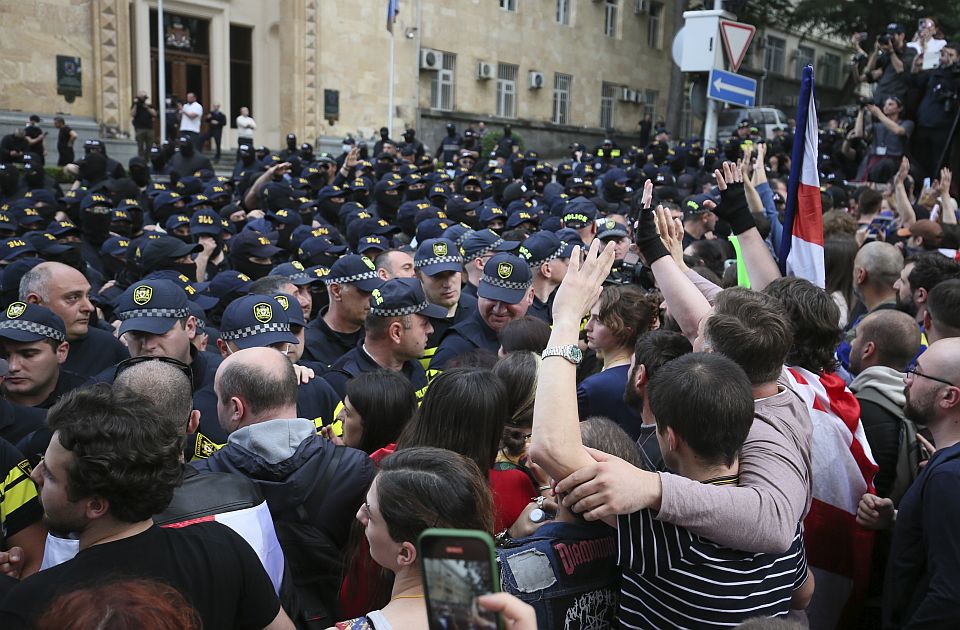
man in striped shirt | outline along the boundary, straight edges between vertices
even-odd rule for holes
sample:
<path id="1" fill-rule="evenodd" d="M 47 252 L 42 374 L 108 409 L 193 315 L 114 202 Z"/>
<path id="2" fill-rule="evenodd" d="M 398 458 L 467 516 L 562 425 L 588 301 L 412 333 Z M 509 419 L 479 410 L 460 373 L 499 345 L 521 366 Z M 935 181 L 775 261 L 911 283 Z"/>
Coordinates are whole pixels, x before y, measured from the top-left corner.
<path id="1" fill-rule="evenodd" d="M 623 571 L 618 619 L 623 627 L 732 627 L 751 617 L 786 615 L 791 608 L 803 608 L 812 593 L 812 580 L 808 580 L 799 525 L 786 552 L 765 554 L 733 550 L 697 536 L 680 527 L 655 520 L 653 511 L 642 511 L 603 518 L 618 529 L 619 563 Z M 679 474 L 700 482 L 736 483 L 739 451 L 753 423 L 753 394 L 749 379 L 740 367 L 722 355 L 694 353 L 667 363 L 651 380 L 646 395 L 658 426 L 657 437 L 668 466 Z M 597 296 L 613 261 L 612 247 L 598 256 L 599 246 L 594 246 L 583 264 L 576 255 L 554 303 L 554 326 L 538 383 L 530 457 L 557 480 L 608 456 L 582 448 L 575 409 L 575 353 L 564 353 L 562 349 L 576 343 L 579 322 Z"/>

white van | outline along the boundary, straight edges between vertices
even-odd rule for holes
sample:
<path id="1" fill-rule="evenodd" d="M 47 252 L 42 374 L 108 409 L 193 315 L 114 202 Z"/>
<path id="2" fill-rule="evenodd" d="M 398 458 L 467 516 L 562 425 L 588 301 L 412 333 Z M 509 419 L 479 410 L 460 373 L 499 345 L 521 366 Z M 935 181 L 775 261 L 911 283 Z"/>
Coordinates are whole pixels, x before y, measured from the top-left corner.
<path id="1" fill-rule="evenodd" d="M 779 109 L 762 107 L 758 108 L 744 108 L 732 107 L 718 111 L 718 145 L 722 145 L 736 130 L 740 122 L 745 119 L 749 119 L 759 130 L 761 137 L 768 139 L 773 138 L 773 128 L 778 127 L 787 128 L 787 116 Z"/>

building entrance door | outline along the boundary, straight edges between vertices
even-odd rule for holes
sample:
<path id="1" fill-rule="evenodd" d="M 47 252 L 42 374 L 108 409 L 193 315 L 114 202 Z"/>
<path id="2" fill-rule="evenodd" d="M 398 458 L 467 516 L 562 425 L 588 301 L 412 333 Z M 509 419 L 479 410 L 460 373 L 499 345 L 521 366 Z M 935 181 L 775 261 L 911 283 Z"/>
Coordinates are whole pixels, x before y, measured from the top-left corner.
<path id="1" fill-rule="evenodd" d="M 159 93 L 157 72 L 159 55 L 156 43 L 156 27 L 157 15 L 155 10 L 151 10 L 151 70 L 152 102 L 157 103 L 162 96 L 168 99 L 165 104 L 167 112 L 167 139 L 176 140 L 179 127 L 176 104 L 186 102 L 186 93 L 193 92 L 204 109 L 204 114 L 208 112 L 211 104 L 210 83 L 210 62 L 208 45 L 209 35 L 209 20 L 164 13 L 165 33 L 165 58 L 166 90 L 164 96 Z M 159 121 L 156 121 L 155 130 L 159 137 Z M 201 127 L 201 133 L 206 132 L 206 124 Z"/>

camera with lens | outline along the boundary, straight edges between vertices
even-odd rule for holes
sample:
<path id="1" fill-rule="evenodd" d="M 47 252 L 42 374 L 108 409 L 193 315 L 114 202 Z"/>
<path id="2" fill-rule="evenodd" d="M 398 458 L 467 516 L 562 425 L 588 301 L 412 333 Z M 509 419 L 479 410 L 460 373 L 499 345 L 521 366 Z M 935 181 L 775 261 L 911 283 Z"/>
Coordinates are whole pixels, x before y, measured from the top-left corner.
<path id="1" fill-rule="evenodd" d="M 885 33 L 878 36 L 877 41 L 878 45 L 885 46 L 890 44 L 892 39 L 890 33 Z"/>

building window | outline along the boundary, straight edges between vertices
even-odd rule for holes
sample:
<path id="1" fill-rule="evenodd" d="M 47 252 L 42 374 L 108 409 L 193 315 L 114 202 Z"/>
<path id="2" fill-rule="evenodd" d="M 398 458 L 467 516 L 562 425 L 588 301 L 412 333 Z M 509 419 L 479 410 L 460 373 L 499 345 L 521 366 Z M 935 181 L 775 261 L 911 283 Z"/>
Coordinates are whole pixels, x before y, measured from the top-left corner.
<path id="1" fill-rule="evenodd" d="M 603 82 L 602 85 L 600 114 L 600 127 L 606 130 L 613 129 L 615 96 L 617 91 L 617 86 L 611 83 Z"/>
<path id="2" fill-rule="evenodd" d="M 840 78 L 841 68 L 841 57 L 834 53 L 824 53 L 821 58 L 822 68 L 821 76 L 824 84 L 833 87 L 839 87 L 841 82 Z"/>
<path id="3" fill-rule="evenodd" d="M 517 10 L 517 4 L 518 0 L 499 0 L 500 8 L 507 11 L 516 12 Z"/>
<path id="4" fill-rule="evenodd" d="M 454 101 L 456 54 L 443 52 L 442 55 L 442 68 L 435 73 L 431 78 L 431 98 L 430 105 L 431 109 L 443 111 L 452 111 L 454 108 Z"/>
<path id="5" fill-rule="evenodd" d="M 660 49 L 662 46 L 663 14 L 664 8 L 664 4 L 659 2 L 651 2 L 648 20 L 648 30 L 647 34 L 648 44 L 649 48 Z"/>
<path id="6" fill-rule="evenodd" d="M 655 123 L 657 120 L 657 105 L 659 97 L 659 91 L 647 89 L 644 93 L 644 113 L 649 114 Z"/>
<path id="7" fill-rule="evenodd" d="M 798 46 L 796 60 L 796 78 L 798 79 L 802 78 L 803 68 L 807 65 L 813 65 L 815 58 L 815 52 L 813 48 L 805 46 Z"/>
<path id="8" fill-rule="evenodd" d="M 617 25 L 619 10 L 619 0 L 605 0 L 605 9 L 604 34 L 609 37 L 617 37 Z"/>
<path id="9" fill-rule="evenodd" d="M 785 53 L 786 43 L 784 39 L 768 35 L 766 39 L 764 62 L 764 68 L 768 73 L 784 74 L 785 66 Z"/>
<path id="10" fill-rule="evenodd" d="M 236 117 L 240 115 L 240 107 L 248 107 L 249 111 L 253 111 L 252 60 L 252 28 L 234 24 L 230 24 L 229 30 L 230 38 L 230 79 L 231 85 L 228 121 L 231 127 L 236 129 Z"/>
<path id="11" fill-rule="evenodd" d="M 553 97 L 553 108 L 552 123 L 563 125 L 569 124 L 569 114 L 570 94 L 572 79 L 570 75 L 555 73 Z"/>
<path id="12" fill-rule="evenodd" d="M 557 0 L 556 11 L 556 21 L 560 24 L 570 26 L 570 13 L 572 0 Z"/>
<path id="13" fill-rule="evenodd" d="M 498 63 L 497 93 L 496 116 L 506 118 L 512 118 L 516 117 L 516 99 L 518 66 L 512 64 Z"/>

